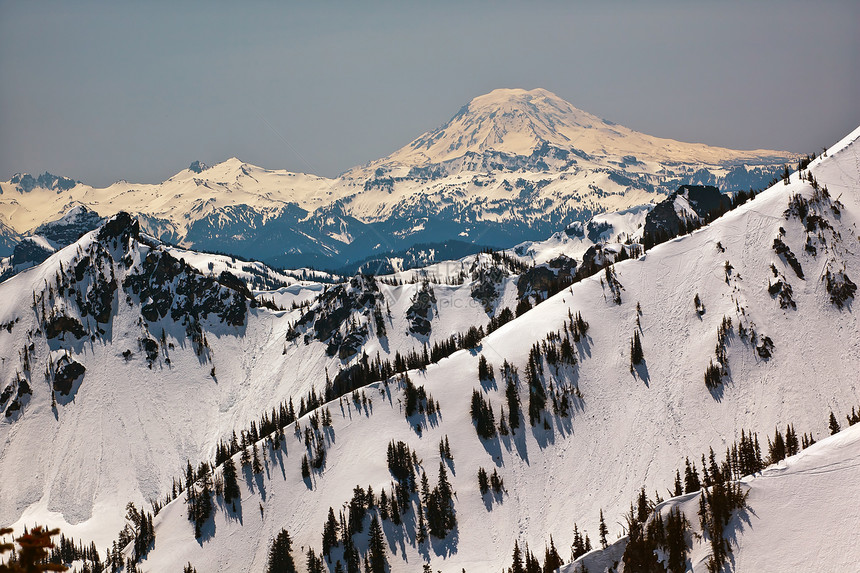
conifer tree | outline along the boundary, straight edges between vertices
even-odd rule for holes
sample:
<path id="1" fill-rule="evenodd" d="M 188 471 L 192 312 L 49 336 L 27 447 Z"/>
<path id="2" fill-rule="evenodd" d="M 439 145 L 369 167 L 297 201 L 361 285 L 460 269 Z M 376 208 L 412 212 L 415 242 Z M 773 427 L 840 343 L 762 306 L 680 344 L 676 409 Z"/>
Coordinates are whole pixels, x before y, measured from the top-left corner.
<path id="1" fill-rule="evenodd" d="M 667 567 L 668 573 L 684 573 L 686 570 L 686 559 L 687 547 L 685 538 L 686 520 L 679 509 L 675 508 L 670 511 L 666 521 L 666 531 Z"/>
<path id="2" fill-rule="evenodd" d="M 638 330 L 634 330 L 634 334 L 630 344 L 631 348 L 630 352 L 631 356 L 631 372 L 635 366 L 638 365 L 644 360 L 644 354 Z"/>
<path id="3" fill-rule="evenodd" d="M 506 397 L 508 409 L 508 415 L 509 417 L 508 424 L 513 434 L 519 426 L 520 410 L 520 402 L 518 392 L 512 375 L 506 376 L 507 380 L 506 387 Z"/>
<path id="4" fill-rule="evenodd" d="M 236 467 L 232 457 L 227 457 L 223 464 L 224 494 L 225 503 L 230 504 L 235 499 L 239 499 L 241 495 L 241 492 L 238 484 Z"/>
<path id="5" fill-rule="evenodd" d="M 512 566 L 509 573 L 525 573 L 521 551 L 518 545 L 518 541 L 515 541 L 515 544 L 512 557 Z"/>
<path id="6" fill-rule="evenodd" d="M 481 466 L 478 471 L 478 480 L 479 490 L 482 495 L 485 495 L 489 490 L 489 479 L 486 470 Z"/>
<path id="7" fill-rule="evenodd" d="M 266 573 L 296 573 L 296 567 L 292 555 L 292 541 L 286 529 L 282 529 L 272 542 L 269 552 Z"/>
<path id="8" fill-rule="evenodd" d="M 782 460 L 786 457 L 786 447 L 784 439 L 778 428 L 776 428 L 773 442 L 772 443 L 768 437 L 769 457 L 770 463 L 775 463 Z"/>
<path id="9" fill-rule="evenodd" d="M 456 527 L 456 516 L 454 508 L 453 495 L 453 491 L 448 481 L 446 469 L 444 463 L 440 462 L 439 467 L 439 482 L 438 487 L 440 495 L 440 502 L 442 505 L 442 513 L 444 521 L 444 526 L 446 531 L 450 531 Z"/>
<path id="10" fill-rule="evenodd" d="M 332 507 L 330 507 L 327 519 L 324 526 L 322 536 L 322 554 L 330 561 L 330 555 L 331 549 L 337 545 L 338 541 L 338 532 L 339 526 Z"/>
<path id="11" fill-rule="evenodd" d="M 384 539 L 382 529 L 379 522 L 378 517 L 374 514 L 371 521 L 369 533 L 369 551 L 370 573 L 385 573 L 387 563 L 385 555 Z"/>
<path id="12" fill-rule="evenodd" d="M 831 410 L 829 420 L 829 428 L 832 435 L 838 433 L 841 429 L 839 424 L 833 412 Z"/>
<path id="13" fill-rule="evenodd" d="M 423 505 L 419 503 L 417 508 L 418 518 L 418 523 L 416 535 L 416 542 L 420 544 L 426 541 L 428 537 L 428 533 L 424 514 Z"/>
<path id="14" fill-rule="evenodd" d="M 550 540 L 550 545 L 546 548 L 543 572 L 546 573 L 551 573 L 557 570 L 564 563 L 554 545 L 554 541 L 551 535 Z"/>
<path id="15" fill-rule="evenodd" d="M 322 559 L 316 555 L 312 548 L 309 548 L 306 555 L 306 564 L 308 573 L 324 573 L 324 567 Z"/>
<path id="16" fill-rule="evenodd" d="M 602 509 L 600 511 L 599 533 L 600 539 L 601 548 L 606 549 L 608 544 L 607 543 L 607 539 L 608 529 L 606 525 Z"/>
<path id="17" fill-rule="evenodd" d="M 526 547 L 526 561 L 525 565 L 526 573 L 542 573 L 541 568 L 539 562 L 532 552 Z"/>
<path id="18" fill-rule="evenodd" d="M 799 442 L 795 431 L 793 425 L 788 425 L 786 428 L 785 440 L 786 454 L 788 456 L 796 455 L 799 451 Z"/>
<path id="19" fill-rule="evenodd" d="M 701 489 L 700 479 L 697 471 L 695 465 L 690 463 L 689 458 L 686 458 L 685 463 L 685 482 L 684 493 L 689 493 L 697 491 Z"/>

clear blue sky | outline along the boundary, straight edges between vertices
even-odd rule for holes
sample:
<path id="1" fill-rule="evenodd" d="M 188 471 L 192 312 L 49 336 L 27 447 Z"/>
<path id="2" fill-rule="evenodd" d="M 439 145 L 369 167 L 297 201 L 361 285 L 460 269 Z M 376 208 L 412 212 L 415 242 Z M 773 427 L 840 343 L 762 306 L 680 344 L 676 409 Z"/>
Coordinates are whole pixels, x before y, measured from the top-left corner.
<path id="1" fill-rule="evenodd" d="M 99 186 L 121 178 L 138 182 L 159 182 L 199 159 L 210 164 L 235 156 L 260 166 L 331 175 L 387 154 L 446 121 L 471 98 L 499 87 L 544 87 L 585 110 L 652 135 L 737 148 L 776 148 L 808 153 L 835 142 L 860 123 L 860 2 L 662 2 L 423 2 L 419 3 L 375 2 L 223 2 L 14 2 L 0 1 L 0 179 L 7 180 L 17 171 L 60 173 Z"/>

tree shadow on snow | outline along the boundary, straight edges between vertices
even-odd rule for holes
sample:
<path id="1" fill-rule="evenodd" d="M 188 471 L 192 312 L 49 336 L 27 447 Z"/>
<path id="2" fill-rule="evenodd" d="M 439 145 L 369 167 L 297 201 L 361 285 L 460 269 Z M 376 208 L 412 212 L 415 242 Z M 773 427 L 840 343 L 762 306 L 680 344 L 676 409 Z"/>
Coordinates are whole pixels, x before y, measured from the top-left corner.
<path id="1" fill-rule="evenodd" d="M 459 541 L 459 526 L 456 526 L 444 539 L 438 539 L 432 536 L 429 537 L 429 543 L 432 547 L 434 553 L 438 556 L 448 557 L 457 553 Z"/>
<path id="2" fill-rule="evenodd" d="M 633 376 L 641 380 L 645 383 L 646 387 L 650 387 L 650 377 L 647 365 L 647 360 L 643 358 L 643 360 L 638 364 L 632 366 L 632 372 Z"/>
<path id="3" fill-rule="evenodd" d="M 237 522 L 241 525 L 243 525 L 243 516 L 241 498 L 237 498 L 231 501 L 229 504 L 224 501 L 223 497 L 219 496 L 217 498 L 217 502 L 227 521 Z"/>
<path id="4" fill-rule="evenodd" d="M 502 451 L 500 439 L 498 435 L 488 439 L 478 438 L 485 450 L 492 458 L 494 463 L 500 468 L 503 464 Z"/>

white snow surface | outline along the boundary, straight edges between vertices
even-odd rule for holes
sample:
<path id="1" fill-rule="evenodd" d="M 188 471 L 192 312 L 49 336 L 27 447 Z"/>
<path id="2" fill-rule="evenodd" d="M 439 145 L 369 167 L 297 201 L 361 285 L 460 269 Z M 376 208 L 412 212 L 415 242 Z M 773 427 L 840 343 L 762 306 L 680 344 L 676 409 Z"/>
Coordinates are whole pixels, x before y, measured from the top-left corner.
<path id="1" fill-rule="evenodd" d="M 860 518 L 860 425 L 855 425 L 822 440 L 797 454 L 742 480 L 743 488 L 747 495 L 747 508 L 737 511 L 728 525 L 725 534 L 731 548 L 729 559 L 731 570 L 739 573 L 765 571 L 793 571 L 812 568 L 817 571 L 853 571 L 860 562 L 860 530 L 856 526 Z M 678 508 L 685 514 L 693 532 L 688 538 L 692 544 L 687 563 L 694 573 L 706 573 L 711 550 L 709 540 L 703 539 L 698 517 L 700 491 L 667 500 L 654 509 L 665 518 L 672 509 Z M 604 551 L 596 550 L 561 568 L 559 573 L 578 573 L 583 566 L 592 573 L 603 573 L 619 561 L 626 543 L 626 537 Z"/>
<path id="2" fill-rule="evenodd" d="M 744 429 L 767 433 L 790 422 L 801 432 L 826 433 L 827 412 L 845 413 L 860 401 L 860 328 L 853 303 L 841 310 L 831 304 L 821 278 L 827 266 L 860 278 L 860 170 L 856 131 L 811 167 L 816 177 L 842 205 L 840 215 L 821 209 L 842 239 L 827 233 L 815 256 L 803 250 L 806 234 L 800 221 L 783 216 L 791 194 L 813 195 L 811 187 L 794 175 L 789 186 L 780 183 L 704 228 L 651 249 L 644 257 L 615 265 L 624 303 L 615 306 L 600 273 L 562 292 L 485 338 L 478 352 L 462 351 L 409 376 L 441 403 L 441 418 L 418 435 L 401 413 L 401 394 L 394 382 L 365 389 L 373 408 L 359 412 L 348 398 L 328 405 L 335 422 L 324 473 L 314 474 L 312 490 L 300 478 L 301 442 L 288 431 L 286 451 L 269 452 L 265 473 L 242 480 L 241 513 L 233 517 L 219 505 L 205 541 L 195 540 L 182 497 L 165 507 L 155 519 L 157 545 L 140 567 L 145 571 L 174 571 L 189 561 L 200 571 L 264 571 L 269 541 L 285 526 L 297 547 L 318 547 L 327 510 L 348 501 L 355 485 L 388 488 L 391 480 L 385 461 L 386 446 L 392 438 L 407 441 L 435 482 L 439 439 L 448 435 L 455 461 L 449 476 L 455 492 L 459 529 L 419 550 L 407 529 L 384 525 L 392 572 L 417 571 L 425 558 L 442 571 L 497 571 L 508 564 L 515 539 L 539 552 L 551 533 L 564 558 L 575 521 L 595 539 L 598 511 L 603 509 L 614 538 L 624 511 L 642 485 L 649 491 L 668 487 L 685 456 L 724 450 Z M 206 325 L 218 381 L 185 343 L 184 331 L 166 320 L 150 327 L 156 337 L 162 325 L 173 348 L 169 366 L 160 361 L 149 370 L 139 355 L 127 362 L 120 355 L 141 335 L 138 306 L 115 301 L 116 315 L 106 337 L 80 342 L 73 353 L 88 369 L 73 401 L 59 405 L 56 420 L 40 375 L 49 349 L 43 338 L 25 332 L 34 325 L 31 296 L 76 256 L 76 244 L 0 285 L 0 323 L 20 318 L 10 333 L 0 329 L 0 378 L 5 386 L 19 368 L 18 351 L 32 339 L 35 345 L 34 392 L 17 421 L 0 420 L 0 483 L 15 485 L 0 498 L 0 520 L 22 526 L 39 521 L 106 546 L 121 526 L 125 502 L 164 496 L 186 461 L 212 456 L 216 442 L 292 395 L 295 401 L 341 363 L 325 357 L 322 343 L 284 343 L 284 334 L 299 314 L 252 309 L 245 328 Z M 477 382 L 477 354 L 482 352 L 495 367 L 499 387 L 483 390 L 497 411 L 505 394 L 499 371 L 503 358 L 520 368 L 523 409 L 528 409 L 524 372 L 530 346 L 561 327 L 569 312 L 580 312 L 590 325 L 587 340 L 577 347 L 578 367 L 551 374 L 555 384 L 577 384 L 583 397 L 571 419 L 550 416 L 551 430 L 525 425 L 514 438 L 478 439 L 469 414 L 469 397 Z M 730 377 L 714 395 L 704 387 L 703 373 L 714 352 L 717 329 L 724 315 L 772 339 L 776 348 L 767 362 L 735 334 L 728 350 Z M 470 303 L 468 286 L 434 285 L 437 299 L 451 302 L 438 313 L 431 340 L 487 322 L 482 309 Z M 388 345 L 372 337 L 366 352 L 420 349 L 420 342 L 406 334 L 405 310 L 419 285 L 379 286 L 393 310 Z M 508 492 L 492 504 L 477 493 L 477 468 L 498 469 Z M 798 310 L 782 310 L 768 292 L 772 262 L 792 286 Z M 640 305 L 645 366 L 630 374 L 628 345 L 636 324 L 636 302 Z M 786 242 L 801 261 L 807 279 L 801 281 L 770 247 L 783 226 Z M 692 304 L 697 293 L 708 310 L 699 318 Z M 727 260 L 734 268 L 727 282 L 724 267 Z M 148 247 L 140 246 L 134 258 L 144 256 Z"/>
<path id="3" fill-rule="evenodd" d="M 698 456 L 710 447 L 722 452 L 744 429 L 757 431 L 761 439 L 776 426 L 793 423 L 798 430 L 825 436 L 828 411 L 844 413 L 860 401 L 860 329 L 853 306 L 840 310 L 830 303 L 820 277 L 827 265 L 843 267 L 849 275 L 860 275 L 857 223 L 860 216 L 857 129 L 841 151 L 833 150 L 811 167 L 816 177 L 843 204 L 838 217 L 821 209 L 843 238 L 820 246 L 816 257 L 802 250 L 805 235 L 800 221 L 783 216 L 791 194 L 812 195 L 812 189 L 794 175 L 789 185 L 778 184 L 707 227 L 654 248 L 640 259 L 616 264 L 617 278 L 624 287 L 622 305 L 613 304 L 599 275 L 578 283 L 486 337 L 480 350 L 497 368 L 505 358 L 523 370 L 530 345 L 561 326 L 569 312 L 581 312 L 591 326 L 575 372 L 559 372 L 555 383 L 577 383 L 584 398 L 570 421 L 552 416 L 552 430 L 527 427 L 511 437 L 483 441 L 476 437 L 469 414 L 469 395 L 477 383 L 477 352 L 462 351 L 410 376 L 442 404 L 441 419 L 418 435 L 403 417 L 396 383 L 367 387 L 372 409 L 359 412 L 348 398 L 328 405 L 335 422 L 325 472 L 314 475 L 312 490 L 302 480 L 298 466 L 304 447 L 289 431 L 285 453 L 273 452 L 264 475 L 243 482 L 241 519 L 217 510 L 213 528 L 203 542 L 195 540 L 181 499 L 167 506 L 156 519 L 157 547 L 143 564 L 144 570 L 171 570 L 190 560 L 200 570 L 263 571 L 269 542 L 283 526 L 290 530 L 296 548 L 319 547 L 326 511 L 349 500 L 354 485 L 388 488 L 391 479 L 385 463 L 385 446 L 392 438 L 406 440 L 435 481 L 440 437 L 449 436 L 455 461 L 450 479 L 457 494 L 458 531 L 419 550 L 407 529 L 384 524 L 391 571 L 416 571 L 424 559 L 442 571 L 497 571 L 508 564 L 515 539 L 539 552 L 551 533 L 563 556 L 575 521 L 595 539 L 598 511 L 603 508 L 613 537 L 619 533 L 623 513 L 639 489 L 666 491 L 685 456 Z M 775 342 L 774 356 L 766 362 L 734 333 L 728 351 L 730 378 L 713 394 L 704 387 L 703 372 L 713 354 L 717 328 L 723 316 L 765 335 Z M 762 502 L 763 517 L 741 538 L 737 561 L 756 570 L 758 548 L 770 546 L 789 514 L 774 501 L 774 509 Z M 508 493 L 492 504 L 478 494 L 475 476 L 479 467 L 498 468 Z M 783 310 L 767 292 L 772 262 L 793 286 L 797 310 Z M 782 226 L 786 231 L 785 241 L 799 257 L 807 278 L 800 281 L 770 247 Z M 646 367 L 630 374 L 628 350 L 639 302 Z M 811 515 L 832 532 L 823 503 L 840 503 L 820 491 L 809 498 Z M 755 512 L 757 500 L 774 497 L 764 485 L 760 496 L 753 481 L 750 504 Z M 853 542 L 851 536 L 831 539 L 833 556 Z M 503 389 L 484 390 L 496 409 L 503 403 Z M 708 311 L 699 319 L 691 302 L 698 293 Z M 779 469 L 766 471 L 759 484 L 778 477 Z M 795 506 L 801 529 L 806 504 Z M 734 266 L 727 285 L 724 266 L 727 259 Z M 802 562 L 815 566 L 814 555 Z M 810 459 L 816 449 L 797 458 Z"/>

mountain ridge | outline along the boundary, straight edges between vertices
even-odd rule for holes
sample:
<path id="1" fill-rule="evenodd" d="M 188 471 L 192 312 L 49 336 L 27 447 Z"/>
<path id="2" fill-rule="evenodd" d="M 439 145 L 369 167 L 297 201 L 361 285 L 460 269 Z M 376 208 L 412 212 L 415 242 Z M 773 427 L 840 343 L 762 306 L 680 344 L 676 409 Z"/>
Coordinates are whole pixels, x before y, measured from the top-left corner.
<path id="1" fill-rule="evenodd" d="M 348 501 L 356 481 L 378 492 L 392 481 L 385 459 L 385 444 L 395 438 L 408 442 L 435 478 L 439 439 L 450 435 L 456 464 L 451 476 L 461 525 L 455 536 L 432 542 L 425 549 L 435 566 L 497 569 L 506 563 L 515 539 L 537 548 L 551 531 L 560 547 L 573 519 L 594 533 L 600 507 L 616 520 L 642 484 L 650 490 L 667 485 L 684 457 L 724 446 L 743 428 L 765 433 L 792 420 L 803 431 L 824 432 L 826 410 L 847 411 L 860 397 L 851 377 L 860 363 L 857 320 L 850 306 L 837 308 L 819 277 L 842 271 L 856 278 L 859 269 L 853 229 L 860 217 L 855 141 L 859 128 L 807 169 L 833 196 L 794 175 L 700 230 L 665 243 L 565 289 L 483 337 L 475 349 L 462 349 L 408 375 L 443 408 L 435 421 L 403 418 L 406 381 L 396 377 L 364 388 L 372 405 L 357 406 L 351 395 L 329 403 L 334 419 L 325 464 L 306 481 L 301 477 L 302 431 L 278 452 L 262 441 L 267 470 L 242 481 L 242 514 L 220 505 L 206 526 L 207 542 L 197 540 L 180 496 L 154 519 L 159 540 L 143 567 L 170 571 L 190 561 L 202 569 L 263 570 L 270 538 L 287 525 L 297 545 L 318 547 L 325 510 L 321 495 L 333 505 Z M 105 237 L 96 232 L 0 285 L 0 298 L 17 303 L 0 309 L 0 344 L 7 359 L 0 367 L 3 381 L 23 375 L 21 359 L 31 360 L 32 393 L 17 390 L 22 406 L 0 425 L 4 445 L 0 479 L 27 487 L 16 501 L 2 500 L 4 517 L 26 508 L 16 526 L 49 519 L 70 533 L 108 541 L 122 524 L 121 503 L 169 492 L 170 477 L 181 470 L 183 454 L 211 457 L 216 443 L 290 396 L 296 398 L 361 357 L 420 349 L 423 335 L 404 334 L 428 307 L 432 344 L 487 320 L 484 306 L 472 303 L 482 274 L 467 275 L 460 284 L 401 283 L 380 276 L 375 289 L 361 290 L 368 279 L 328 289 L 311 305 L 293 310 L 248 309 L 244 327 L 199 320 L 213 362 L 199 359 L 199 332 L 172 320 L 172 308 L 159 309 L 164 300 L 183 306 L 189 298 L 167 284 L 126 294 L 152 267 L 170 276 L 187 274 L 174 247 L 164 247 L 175 262 L 162 257 L 145 236 L 129 257 L 120 250 L 122 227 Z M 467 396 L 474 388 L 494 406 L 506 403 L 501 375 L 484 385 L 478 378 L 477 354 L 483 352 L 499 372 L 504 359 L 519 369 L 523 419 L 514 437 L 481 440 L 476 434 Z M 577 363 L 553 367 L 541 357 L 541 387 L 560 400 L 561 391 L 574 405 L 568 414 L 545 412 L 545 426 L 527 422 L 531 349 L 571 330 L 565 323 L 579 312 L 591 326 L 575 350 Z M 55 417 L 41 372 L 45 360 L 58 361 L 67 351 L 87 369 L 72 401 L 60 399 Z M 87 324 L 92 337 L 47 338 L 36 333 L 37 295 L 48 301 L 54 301 L 45 316 L 60 312 Z M 393 571 L 408 571 L 425 557 L 409 530 L 384 523 Z M 323 331 L 335 324 L 345 339 L 359 331 L 379 332 L 366 300 L 375 301 L 388 334 L 366 334 L 362 352 L 340 359 Z M 725 317 L 734 319 L 723 359 L 727 377 L 710 391 L 703 380 Z M 475 477 L 480 466 L 499 470 L 510 493 L 495 501 L 479 496 Z M 234 280 L 220 275 L 221 266 L 212 268 L 207 285 L 235 300 Z M 76 312 L 76 291 L 95 315 L 106 311 L 113 321 L 94 325 Z M 498 308 L 515 305 L 517 285 L 502 275 Z M 645 365 L 630 365 L 629 339 L 640 327 Z M 36 458 L 21 438 L 37 432 L 52 435 Z M 98 293 L 111 290 L 111 282 L 124 290 L 107 304 Z M 56 276 L 63 267 L 67 276 L 82 272 L 71 289 Z M 100 449 L 90 428 L 94 417 L 100 420 Z M 806 272 L 806 280 L 797 275 L 788 252 Z M 818 379 L 814 392 L 797 380 Z M 61 489 L 67 480 L 81 485 L 73 492 Z M 197 256 L 196 269 L 206 268 L 206 256 Z M 797 305 L 792 309 L 781 306 L 786 295 Z M 156 344 L 150 371 L 147 347 Z M 42 482 L 41 466 L 55 468 Z M 67 520 L 56 515 L 68 503 Z M 313 411 L 299 421 L 308 428 Z"/>
<path id="2" fill-rule="evenodd" d="M 26 236 L 39 225 L 58 218 L 77 205 L 84 205 L 104 218 L 123 210 L 139 215 L 146 232 L 168 242 L 209 251 L 226 251 L 283 267 L 309 266 L 337 268 L 382 252 L 405 250 L 416 244 L 458 240 L 499 248 L 541 238 L 576 221 L 586 221 L 596 214 L 628 208 L 668 195 L 684 184 L 722 186 L 722 190 L 760 188 L 779 174 L 782 164 L 798 157 L 788 152 L 740 152 L 650 137 L 595 118 L 544 90 L 499 90 L 473 100 L 440 129 L 429 132 L 391 155 L 333 178 L 256 167 L 235 157 L 209 167 L 196 162 L 160 184 L 115 183 L 100 190 L 73 181 L 59 188 L 54 177 L 49 188 L 12 182 L 0 182 L 0 256 L 9 255 L 15 236 Z"/>

